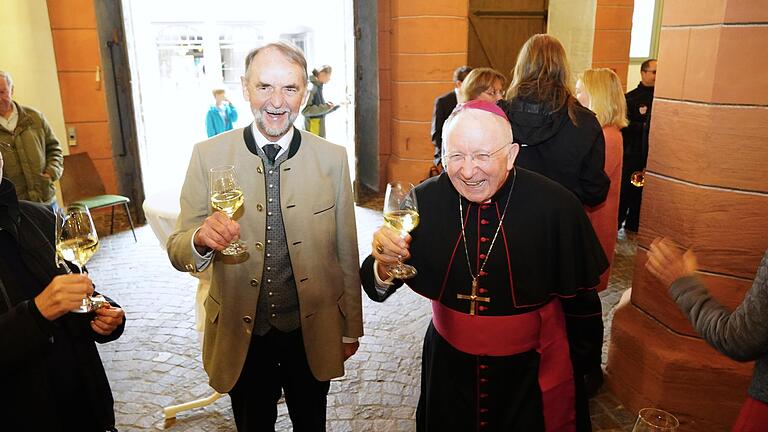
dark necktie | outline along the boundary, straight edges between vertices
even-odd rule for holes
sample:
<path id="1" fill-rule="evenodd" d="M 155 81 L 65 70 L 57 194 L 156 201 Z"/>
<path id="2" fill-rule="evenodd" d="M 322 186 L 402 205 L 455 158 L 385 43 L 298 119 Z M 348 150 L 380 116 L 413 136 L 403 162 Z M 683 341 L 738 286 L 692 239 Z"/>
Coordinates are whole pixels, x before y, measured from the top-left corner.
<path id="1" fill-rule="evenodd" d="M 262 148 L 266 155 L 269 160 L 270 163 L 273 164 L 275 160 L 275 158 L 280 149 L 280 147 L 276 144 L 267 144 Z"/>

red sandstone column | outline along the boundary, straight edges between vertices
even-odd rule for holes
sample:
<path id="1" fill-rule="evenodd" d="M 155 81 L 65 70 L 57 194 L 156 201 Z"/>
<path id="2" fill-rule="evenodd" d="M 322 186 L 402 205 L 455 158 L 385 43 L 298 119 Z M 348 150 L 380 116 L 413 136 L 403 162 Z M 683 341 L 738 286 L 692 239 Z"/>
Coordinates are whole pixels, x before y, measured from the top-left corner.
<path id="1" fill-rule="evenodd" d="M 380 0 L 380 22 L 385 19 L 384 15 L 391 15 L 388 34 L 381 35 L 386 26 L 380 23 L 380 49 L 385 51 L 380 57 L 381 65 L 388 64 L 389 70 L 380 69 L 381 113 L 381 140 L 380 149 L 383 165 L 382 186 L 393 180 L 406 180 L 416 184 L 427 177 L 433 158 L 433 148 L 430 136 L 431 121 L 434 99 L 452 88 L 452 74 L 455 68 L 465 64 L 467 56 L 468 0 L 432 1 Z M 389 59 L 382 58 L 388 51 L 391 55 Z"/>
<path id="2" fill-rule="evenodd" d="M 610 389 L 632 412 L 648 405 L 666 409 L 681 419 L 681 431 L 712 431 L 729 430 L 745 397 L 753 364 L 740 364 L 725 358 L 700 339 L 660 284 L 644 269 L 647 248 L 654 237 L 667 236 L 682 244 L 693 246 L 699 257 L 700 275 L 718 300 L 732 308 L 739 304 L 750 285 L 763 252 L 768 246 L 768 81 L 768 8 L 765 1 L 724 0 L 681 0 L 664 2 L 658 73 L 651 130 L 649 157 L 631 299 L 624 298 L 614 315 L 607 370 Z"/>

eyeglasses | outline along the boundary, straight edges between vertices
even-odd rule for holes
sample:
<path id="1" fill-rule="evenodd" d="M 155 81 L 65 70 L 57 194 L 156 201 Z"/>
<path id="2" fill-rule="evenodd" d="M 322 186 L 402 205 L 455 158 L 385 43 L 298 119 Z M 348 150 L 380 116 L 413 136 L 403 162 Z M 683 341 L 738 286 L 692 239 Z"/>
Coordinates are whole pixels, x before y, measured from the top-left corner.
<path id="1" fill-rule="evenodd" d="M 491 87 L 491 88 L 486 89 L 483 93 L 491 97 L 502 97 L 503 99 L 503 90 L 499 89 L 500 90 L 497 90 Z"/>
<path id="2" fill-rule="evenodd" d="M 490 153 L 484 152 L 473 153 L 468 155 L 457 152 L 442 155 L 443 165 L 454 164 L 463 164 L 468 156 L 472 162 L 478 165 L 483 165 L 488 163 L 492 160 L 494 155 L 495 155 L 513 143 L 509 143 Z"/>

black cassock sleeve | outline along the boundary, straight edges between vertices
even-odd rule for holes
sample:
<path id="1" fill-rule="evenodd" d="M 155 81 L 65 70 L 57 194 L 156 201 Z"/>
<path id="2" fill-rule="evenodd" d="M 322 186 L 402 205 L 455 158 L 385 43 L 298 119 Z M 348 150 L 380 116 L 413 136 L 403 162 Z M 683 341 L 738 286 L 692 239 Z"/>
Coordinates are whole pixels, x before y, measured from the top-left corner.
<path id="1" fill-rule="evenodd" d="M 375 264 L 375 260 L 372 255 L 369 255 L 363 262 L 360 269 L 360 275 L 363 288 L 368 297 L 375 302 L 383 302 L 397 290 L 404 283 L 400 280 L 395 280 L 393 284 L 388 289 L 384 294 L 380 294 L 376 287 L 375 278 L 373 267 Z"/>

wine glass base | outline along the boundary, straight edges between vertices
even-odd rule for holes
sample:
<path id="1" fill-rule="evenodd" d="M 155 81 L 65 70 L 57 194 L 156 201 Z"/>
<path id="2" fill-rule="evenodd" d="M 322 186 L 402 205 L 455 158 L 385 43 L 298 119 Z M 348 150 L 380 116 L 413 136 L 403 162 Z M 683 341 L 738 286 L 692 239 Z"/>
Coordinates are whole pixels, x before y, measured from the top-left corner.
<path id="1" fill-rule="evenodd" d="M 405 264 L 400 263 L 387 269 L 388 275 L 401 280 L 413 278 L 417 275 L 417 270 L 412 266 Z"/>
<path id="2" fill-rule="evenodd" d="M 221 253 L 228 256 L 235 256 L 243 254 L 247 251 L 247 246 L 241 242 L 237 241 L 232 243 L 222 250 Z"/>

